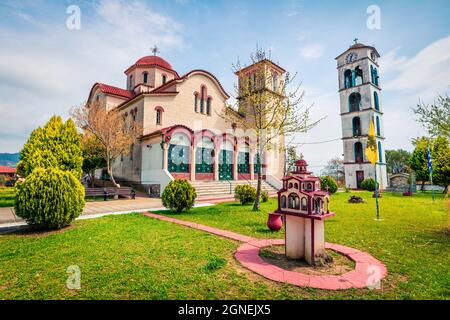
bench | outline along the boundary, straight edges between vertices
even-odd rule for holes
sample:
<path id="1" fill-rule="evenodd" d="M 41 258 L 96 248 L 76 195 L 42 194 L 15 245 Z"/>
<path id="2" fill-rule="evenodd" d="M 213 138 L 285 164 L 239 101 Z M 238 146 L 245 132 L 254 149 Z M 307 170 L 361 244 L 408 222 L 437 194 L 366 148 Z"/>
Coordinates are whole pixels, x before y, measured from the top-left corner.
<path id="1" fill-rule="evenodd" d="M 134 190 L 132 188 L 126 187 L 119 188 L 115 188 L 109 187 L 111 188 L 85 188 L 85 197 L 103 197 L 104 201 L 107 201 L 108 197 L 113 196 L 122 196 L 131 197 L 131 199 L 135 199 L 136 194 Z"/>

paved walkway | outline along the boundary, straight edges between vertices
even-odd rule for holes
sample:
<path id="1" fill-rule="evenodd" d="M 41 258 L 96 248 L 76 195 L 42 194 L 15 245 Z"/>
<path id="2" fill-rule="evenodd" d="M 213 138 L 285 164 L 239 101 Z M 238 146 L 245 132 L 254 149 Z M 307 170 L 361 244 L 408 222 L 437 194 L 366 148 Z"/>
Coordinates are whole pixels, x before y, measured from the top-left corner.
<path id="1" fill-rule="evenodd" d="M 308 275 L 297 272 L 286 270 L 266 262 L 258 255 L 261 248 L 273 245 L 284 245 L 284 239 L 257 239 L 228 231 L 210 227 L 192 222 L 185 221 L 152 213 L 144 213 L 146 216 L 157 219 L 178 224 L 212 233 L 224 237 L 243 242 L 245 243 L 239 247 L 235 253 L 235 258 L 246 268 L 268 279 L 279 282 L 292 284 L 292 285 L 309 287 L 328 290 L 339 290 L 353 288 L 362 288 L 371 287 L 376 288 L 387 274 L 387 270 L 384 264 L 367 253 L 351 248 L 336 244 L 328 243 L 325 244 L 326 248 L 335 251 L 344 255 L 355 262 L 355 269 L 342 275 L 328 275 L 320 276 Z"/>
<path id="2" fill-rule="evenodd" d="M 163 207 L 160 199 L 144 198 L 137 197 L 135 200 L 127 199 L 114 200 L 90 202 L 86 202 L 81 218 L 85 218 L 109 214 L 116 213 L 114 214 L 129 212 L 139 212 L 158 209 Z M 19 225 L 24 223 L 24 220 L 14 214 L 14 208 L 7 207 L 9 208 L 0 208 L 0 226 L 5 225 Z"/>

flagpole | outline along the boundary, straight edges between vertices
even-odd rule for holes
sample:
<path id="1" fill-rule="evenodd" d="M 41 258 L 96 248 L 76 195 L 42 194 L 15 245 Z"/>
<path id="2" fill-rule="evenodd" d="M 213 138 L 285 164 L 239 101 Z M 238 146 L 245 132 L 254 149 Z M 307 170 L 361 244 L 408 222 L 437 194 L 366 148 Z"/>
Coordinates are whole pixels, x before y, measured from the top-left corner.
<path id="1" fill-rule="evenodd" d="M 377 167 L 376 162 L 374 166 L 375 168 L 375 189 L 376 207 L 376 214 L 377 220 L 380 220 L 379 215 L 379 211 L 378 194 L 378 189 L 377 172 Z"/>

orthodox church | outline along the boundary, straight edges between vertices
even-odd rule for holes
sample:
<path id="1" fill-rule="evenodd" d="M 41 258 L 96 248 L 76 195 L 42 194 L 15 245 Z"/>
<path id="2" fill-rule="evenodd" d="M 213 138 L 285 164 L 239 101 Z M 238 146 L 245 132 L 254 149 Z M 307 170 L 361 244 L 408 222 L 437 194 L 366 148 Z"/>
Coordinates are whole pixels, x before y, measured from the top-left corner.
<path id="1" fill-rule="evenodd" d="M 183 178 L 192 181 L 226 181 L 255 180 L 259 171 L 273 185 L 280 185 L 284 172 L 284 153 L 279 151 L 285 139 L 281 136 L 276 147 L 258 156 L 254 143 L 237 124 L 222 116 L 224 110 L 230 110 L 237 117 L 243 117 L 226 105 L 229 96 L 218 79 L 211 73 L 205 70 L 196 69 L 180 75 L 168 61 L 156 55 L 150 55 L 139 59 L 124 71 L 126 78 L 126 88 L 121 88 L 101 83 L 95 83 L 90 91 L 87 103 L 98 102 L 108 110 L 117 109 L 125 116 L 138 123 L 143 129 L 143 133 L 130 148 L 130 152 L 116 160 L 112 169 L 117 182 L 138 184 L 148 188 L 155 188 L 161 192 L 172 179 Z M 238 82 L 250 80 L 258 64 L 263 64 L 265 69 L 275 75 L 274 79 L 280 79 L 285 70 L 270 60 L 264 59 L 237 72 Z M 272 90 L 278 86 L 274 82 L 273 87 L 263 89 Z"/>

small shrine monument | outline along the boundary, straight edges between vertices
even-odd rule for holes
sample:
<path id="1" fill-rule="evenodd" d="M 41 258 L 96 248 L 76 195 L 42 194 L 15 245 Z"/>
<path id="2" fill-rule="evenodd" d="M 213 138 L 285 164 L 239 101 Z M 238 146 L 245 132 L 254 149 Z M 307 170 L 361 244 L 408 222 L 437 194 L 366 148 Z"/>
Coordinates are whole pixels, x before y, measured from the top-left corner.
<path id="1" fill-rule="evenodd" d="M 282 189 L 278 191 L 278 208 L 274 213 L 284 216 L 285 226 L 285 235 L 286 257 L 293 259 L 300 259 L 304 258 L 308 264 L 315 265 L 316 257 L 326 257 L 325 249 L 324 224 L 324 220 L 335 215 L 335 213 L 329 211 L 329 205 L 330 201 L 329 192 L 321 190 L 321 185 L 320 178 L 313 175 L 307 169 L 308 163 L 303 159 L 295 161 L 295 170 L 282 179 L 283 185 Z"/>

